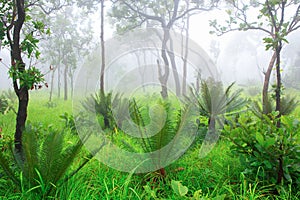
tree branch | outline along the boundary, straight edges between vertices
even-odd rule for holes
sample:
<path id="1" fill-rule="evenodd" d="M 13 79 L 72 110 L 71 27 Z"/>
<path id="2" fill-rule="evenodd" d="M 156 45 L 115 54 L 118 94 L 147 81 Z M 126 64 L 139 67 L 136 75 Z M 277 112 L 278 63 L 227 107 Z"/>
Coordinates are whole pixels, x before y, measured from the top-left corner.
<path id="1" fill-rule="evenodd" d="M 165 25 L 165 21 L 160 17 L 152 15 L 149 15 L 139 11 L 139 10 L 136 9 L 124 0 L 121 0 L 121 2 L 125 4 L 129 9 L 139 14 L 139 15 L 144 17 L 148 19 L 154 20 L 160 22 L 160 23 Z"/>
<path id="2" fill-rule="evenodd" d="M 300 5 L 299 5 L 296 10 L 295 14 L 292 21 L 289 26 L 288 31 L 288 33 L 292 32 L 295 26 L 296 26 L 300 19 L 299 12 L 300 14 Z M 297 29 L 296 27 L 295 31 Z"/>

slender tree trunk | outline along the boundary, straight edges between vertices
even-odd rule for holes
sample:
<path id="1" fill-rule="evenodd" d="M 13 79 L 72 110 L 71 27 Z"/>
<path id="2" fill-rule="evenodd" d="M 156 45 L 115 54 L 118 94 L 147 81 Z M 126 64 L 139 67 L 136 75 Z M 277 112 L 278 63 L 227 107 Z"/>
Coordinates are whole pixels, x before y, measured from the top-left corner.
<path id="1" fill-rule="evenodd" d="M 160 81 L 162 90 L 161 91 L 161 95 L 164 99 L 168 98 L 168 92 L 167 83 L 169 76 L 169 62 L 167 56 L 167 42 L 169 41 L 170 35 L 170 28 L 169 30 L 166 26 L 164 29 L 164 34 L 162 44 L 161 56 L 164 62 L 164 74 L 162 68 L 162 67 L 159 62 L 159 60 L 157 60 L 159 80 Z"/>
<path id="2" fill-rule="evenodd" d="M 101 56 L 102 62 L 101 66 L 100 83 L 100 91 L 104 93 L 104 83 L 105 67 L 105 49 L 104 32 L 104 0 L 101 0 L 101 33 L 100 37 L 101 41 Z"/>
<path id="3" fill-rule="evenodd" d="M 59 64 L 57 70 L 58 75 L 57 76 L 58 80 L 57 85 L 58 83 L 57 88 L 58 86 L 57 90 L 58 88 L 58 98 L 62 97 L 61 96 L 61 76 L 60 71 L 61 73 L 60 66 Z"/>
<path id="4" fill-rule="evenodd" d="M 214 134 L 215 133 L 216 125 L 216 121 L 215 117 L 210 117 L 208 123 L 209 123 L 209 127 L 208 128 L 211 134 Z"/>
<path id="5" fill-rule="evenodd" d="M 65 65 L 64 76 L 64 99 L 65 101 L 68 100 L 68 67 L 69 66 Z"/>
<path id="6" fill-rule="evenodd" d="M 55 71 L 56 68 L 52 70 L 51 80 L 50 87 L 51 87 L 50 90 L 49 103 L 50 101 L 51 103 L 53 94 L 54 82 L 55 73 L 56 69 Z"/>
<path id="7" fill-rule="evenodd" d="M 186 31 L 185 42 L 185 46 L 183 60 L 183 77 L 182 90 L 182 94 L 184 95 L 186 94 L 187 84 L 187 63 L 189 48 L 189 34 L 190 18 L 190 14 L 187 14 L 186 25 Z M 185 1 L 187 2 L 187 9 L 189 9 L 189 1 Z"/>
<path id="8" fill-rule="evenodd" d="M 281 44 L 279 44 L 279 46 L 276 50 L 277 59 L 276 62 L 276 77 L 277 81 L 275 93 L 276 99 L 276 111 L 280 112 L 279 113 L 278 117 L 279 117 L 277 123 L 278 129 L 280 126 L 281 108 L 281 84 L 282 86 L 281 79 L 281 68 L 280 64 L 281 60 L 281 54 L 280 56 L 281 50 Z"/>
<path id="9" fill-rule="evenodd" d="M 179 76 L 176 64 L 175 59 L 174 51 L 173 42 L 172 38 L 169 39 L 170 43 L 170 50 L 166 51 L 168 52 L 168 56 L 169 56 L 172 68 L 172 70 L 174 78 L 176 93 L 177 96 L 180 96 L 181 92 L 181 88 L 180 83 Z"/>
<path id="10" fill-rule="evenodd" d="M 270 61 L 267 71 L 265 73 L 263 89 L 262 93 L 262 97 L 263 113 L 266 114 L 267 114 L 268 110 L 267 111 L 268 103 L 268 91 L 270 79 L 273 67 L 275 63 L 277 55 L 276 56 L 276 52 L 274 52 Z"/>
<path id="11" fill-rule="evenodd" d="M 141 80 L 142 87 L 144 92 L 145 92 L 145 84 L 144 86 L 145 80 L 145 66 L 143 66 L 142 68 L 141 63 L 140 57 L 138 53 L 135 53 L 135 54 L 137 61 L 138 65 L 139 73 Z M 144 54 L 144 60 L 146 56 Z"/>
<path id="12" fill-rule="evenodd" d="M 281 127 L 281 87 L 281 66 L 280 68 L 281 57 L 280 52 L 281 54 L 282 45 L 280 41 L 277 49 L 276 50 L 277 59 L 276 64 L 276 74 L 277 82 L 275 94 L 276 98 L 276 111 L 278 111 L 279 112 L 276 126 L 279 128 Z M 283 155 L 280 155 L 278 159 L 279 163 L 278 169 L 277 184 L 280 184 L 282 181 L 284 174 L 283 164 L 284 160 Z M 283 149 L 283 145 L 281 141 L 280 147 L 279 147 L 282 152 Z"/>
<path id="13" fill-rule="evenodd" d="M 167 174 L 165 168 L 161 168 L 160 170 L 159 168 L 159 172 L 162 177 L 166 177 Z"/>
<path id="14" fill-rule="evenodd" d="M 15 142 L 15 147 L 18 153 L 22 151 L 22 134 L 25 127 L 26 122 L 27 118 L 27 110 L 29 99 L 29 93 L 27 88 L 26 87 L 23 87 L 19 90 L 18 94 L 18 98 L 19 102 L 18 105 L 18 109 L 16 123 Z"/>
<path id="15" fill-rule="evenodd" d="M 15 0 L 16 13 L 17 19 L 14 24 L 13 35 L 13 40 L 11 40 L 10 30 L 7 31 L 7 37 L 9 41 L 11 49 L 11 65 L 14 70 L 18 70 L 20 74 L 25 71 L 25 64 L 22 59 L 20 45 L 20 36 L 23 24 L 24 24 L 26 14 L 25 11 L 24 0 Z M 14 137 L 15 147 L 17 153 L 22 156 L 22 134 L 25 127 L 27 116 L 27 110 L 29 98 L 28 87 L 22 83 L 23 81 L 21 78 L 18 83 L 17 78 L 14 74 L 13 79 L 13 84 L 14 90 L 18 98 L 18 109 L 16 121 L 16 128 Z"/>

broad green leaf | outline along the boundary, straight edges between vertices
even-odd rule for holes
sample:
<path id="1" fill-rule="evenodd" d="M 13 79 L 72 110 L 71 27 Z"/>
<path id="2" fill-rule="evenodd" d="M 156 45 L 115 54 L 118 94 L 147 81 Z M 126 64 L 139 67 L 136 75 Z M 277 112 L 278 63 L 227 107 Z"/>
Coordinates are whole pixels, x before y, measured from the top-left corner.
<path id="1" fill-rule="evenodd" d="M 182 185 L 180 181 L 176 181 L 172 180 L 171 183 L 172 188 L 174 192 L 178 195 L 182 197 L 183 196 L 184 196 L 188 193 L 188 189 L 187 187 Z"/>
<path id="2" fill-rule="evenodd" d="M 256 140 L 257 140 L 259 144 L 263 146 L 264 142 L 264 138 L 262 134 L 258 132 L 256 134 Z"/>
<path id="3" fill-rule="evenodd" d="M 270 146 L 274 145 L 276 141 L 275 138 L 268 138 L 267 140 L 266 138 L 265 144 L 265 148 L 269 148 Z"/>

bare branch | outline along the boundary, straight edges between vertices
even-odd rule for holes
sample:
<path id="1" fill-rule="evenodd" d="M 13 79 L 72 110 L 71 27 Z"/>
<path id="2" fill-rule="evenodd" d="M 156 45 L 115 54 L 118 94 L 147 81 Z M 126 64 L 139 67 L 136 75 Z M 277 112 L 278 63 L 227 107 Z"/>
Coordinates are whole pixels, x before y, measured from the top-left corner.
<path id="1" fill-rule="evenodd" d="M 121 1 L 131 10 L 139 14 L 139 15 L 148 19 L 154 20 L 159 22 L 164 25 L 165 25 L 165 21 L 160 17 L 152 15 L 149 15 L 145 13 L 141 12 L 137 9 L 136 9 L 129 3 L 128 3 L 124 0 Z"/>
<path id="2" fill-rule="evenodd" d="M 272 24 L 275 28 L 276 33 L 278 31 L 278 27 L 277 26 L 275 17 L 272 11 L 272 8 L 270 6 L 269 0 L 266 0 L 266 6 L 267 4 L 268 11 L 271 17 L 272 23 Z"/>
<path id="3" fill-rule="evenodd" d="M 292 21 L 289 26 L 288 30 L 288 34 L 289 33 L 297 29 L 299 28 L 294 29 L 298 22 L 299 22 L 300 18 L 299 13 L 300 15 L 300 5 L 299 5 L 296 10 L 295 14 Z"/>

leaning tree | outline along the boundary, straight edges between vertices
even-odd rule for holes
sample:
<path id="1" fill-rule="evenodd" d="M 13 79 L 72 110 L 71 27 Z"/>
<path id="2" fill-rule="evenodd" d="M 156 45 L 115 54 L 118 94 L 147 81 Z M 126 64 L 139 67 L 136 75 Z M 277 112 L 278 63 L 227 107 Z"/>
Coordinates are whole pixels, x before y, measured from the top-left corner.
<path id="1" fill-rule="evenodd" d="M 29 99 L 29 90 L 36 84 L 43 83 L 43 74 L 38 69 L 33 66 L 26 66 L 26 61 L 23 56 L 30 58 L 34 57 L 39 59 L 40 53 L 38 47 L 39 40 L 42 35 L 50 32 L 42 21 L 34 15 L 39 12 L 40 13 L 49 14 L 55 10 L 59 9 L 67 4 L 67 1 L 63 1 L 46 3 L 43 1 L 32 1 L 16 0 L 14 1 L 4 0 L 0 2 L 0 40 L 2 41 L 2 45 L 8 48 L 10 52 L 10 67 L 9 74 L 13 81 L 13 87 L 18 99 L 18 106 L 14 139 L 16 152 L 21 154 L 22 150 L 22 133 L 25 127 L 27 116 L 27 110 Z"/>
<path id="2" fill-rule="evenodd" d="M 186 1 L 178 0 L 171 1 L 171 0 L 164 1 L 144 0 L 139 1 L 133 0 L 126 1 L 124 0 L 112 0 L 113 4 L 111 9 L 110 16 L 113 20 L 112 20 L 116 27 L 118 33 L 122 33 L 135 28 L 141 27 L 146 24 L 148 26 L 157 27 L 163 29 L 163 34 L 161 38 L 162 43 L 161 48 L 161 58 L 162 58 L 164 67 L 160 66 L 159 60 L 157 60 L 159 75 L 159 80 L 162 88 L 161 93 L 162 97 L 164 98 L 168 97 L 167 84 L 169 78 L 170 70 L 171 69 L 173 73 L 176 90 L 176 94 L 180 96 L 181 90 L 180 85 L 180 81 L 174 55 L 172 40 L 170 32 L 176 23 L 189 15 L 195 13 L 203 11 L 209 11 L 217 6 L 218 0 L 202 1 L 204 0 L 193 0 L 186 4 Z"/>
<path id="3" fill-rule="evenodd" d="M 280 114 L 281 106 L 281 92 L 282 88 L 281 71 L 281 55 L 284 44 L 288 43 L 287 38 L 288 35 L 300 28 L 300 0 L 255 0 L 251 1 L 233 0 L 228 0 L 226 1 L 229 5 L 227 12 L 229 19 L 226 20 L 226 25 L 224 26 L 220 25 L 216 20 L 211 21 L 211 26 L 215 28 L 215 32 L 219 35 L 222 35 L 228 32 L 237 30 L 242 31 L 255 30 L 260 31 L 266 34 L 266 36 L 263 40 L 267 51 L 271 50 L 273 54 L 270 61 L 267 69 L 264 73 L 264 82 L 262 96 L 263 112 L 265 113 L 269 112 L 268 107 L 269 102 L 268 93 L 269 84 L 272 71 L 275 64 L 276 72 L 276 86 L 275 91 L 276 109 Z M 257 18 L 252 19 L 253 14 Z"/>

